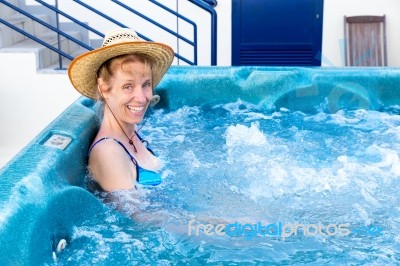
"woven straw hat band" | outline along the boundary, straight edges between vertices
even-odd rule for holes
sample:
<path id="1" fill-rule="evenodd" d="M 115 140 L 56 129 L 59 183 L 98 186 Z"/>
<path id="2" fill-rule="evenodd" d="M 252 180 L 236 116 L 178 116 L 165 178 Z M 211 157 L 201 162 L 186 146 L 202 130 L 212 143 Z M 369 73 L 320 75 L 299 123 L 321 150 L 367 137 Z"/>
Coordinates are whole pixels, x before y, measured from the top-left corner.
<path id="1" fill-rule="evenodd" d="M 117 29 L 115 30 L 110 32 L 106 35 L 104 40 L 102 46 L 103 47 L 110 45 L 119 43 L 137 41 L 141 41 L 137 35 L 136 32 L 130 29 Z"/>
<path id="2" fill-rule="evenodd" d="M 154 70 L 152 74 L 153 78 L 153 88 L 156 87 L 172 63 L 174 57 L 174 53 L 171 47 L 162 43 L 142 41 L 138 38 L 136 33 L 130 29 L 118 29 L 106 34 L 102 47 L 83 54 L 77 57 L 72 61 L 68 70 L 68 74 L 72 84 L 79 93 L 93 99 L 97 99 L 97 79 L 96 74 L 101 65 L 108 60 L 115 57 L 126 54 L 143 54 L 151 58 L 152 58 Z"/>

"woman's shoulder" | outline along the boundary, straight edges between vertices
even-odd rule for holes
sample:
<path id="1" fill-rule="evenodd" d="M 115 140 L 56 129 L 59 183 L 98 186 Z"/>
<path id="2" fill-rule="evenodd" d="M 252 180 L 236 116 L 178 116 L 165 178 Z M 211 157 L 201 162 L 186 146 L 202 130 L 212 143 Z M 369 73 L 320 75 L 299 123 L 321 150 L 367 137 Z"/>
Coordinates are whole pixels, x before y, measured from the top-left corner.
<path id="1" fill-rule="evenodd" d="M 121 162 L 125 161 L 130 162 L 130 158 L 129 154 L 125 148 L 124 148 L 122 143 L 117 140 L 112 138 L 104 137 L 105 138 L 96 139 L 93 143 L 90 149 L 89 158 L 96 158 L 96 160 L 109 162 L 112 161 L 117 161 Z M 126 158 L 126 160 L 121 160 L 122 158 Z"/>
<path id="2" fill-rule="evenodd" d="M 107 139 L 95 145 L 92 149 L 89 156 L 89 169 L 91 170 L 96 181 L 100 183 L 103 188 L 109 191 L 112 189 L 116 189 L 120 187 L 118 183 L 124 184 L 124 188 L 128 185 L 132 186 L 132 180 L 136 180 L 136 173 L 134 166 L 129 157 L 121 146 L 117 142 L 112 139 Z M 118 187 L 112 187 L 114 183 Z"/>

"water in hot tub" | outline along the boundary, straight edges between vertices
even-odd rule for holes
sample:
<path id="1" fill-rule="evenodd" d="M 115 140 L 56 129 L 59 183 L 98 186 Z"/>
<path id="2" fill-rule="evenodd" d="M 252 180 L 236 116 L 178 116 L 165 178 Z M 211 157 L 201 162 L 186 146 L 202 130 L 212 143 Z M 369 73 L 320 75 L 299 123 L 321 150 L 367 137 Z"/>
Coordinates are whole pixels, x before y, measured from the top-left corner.
<path id="1" fill-rule="evenodd" d="M 211 106 L 183 107 L 175 111 L 157 110 L 153 112 L 140 132 L 165 164 L 162 185 L 149 189 L 144 189 L 143 210 L 157 217 L 166 217 L 161 224 L 135 222 L 111 212 L 106 220 L 94 220 L 75 228 L 69 244 L 58 256 L 57 265 L 75 263 L 85 265 L 114 263 L 128 265 L 155 264 L 159 265 L 194 264 L 230 265 L 277 264 L 368 264 L 372 265 L 393 264 L 399 262 L 399 231 L 400 221 L 398 191 L 400 176 L 400 107 L 395 106 L 382 111 L 362 110 L 342 110 L 332 114 L 319 111 L 311 114 L 283 109 L 272 111 L 239 100 L 233 103 Z"/>

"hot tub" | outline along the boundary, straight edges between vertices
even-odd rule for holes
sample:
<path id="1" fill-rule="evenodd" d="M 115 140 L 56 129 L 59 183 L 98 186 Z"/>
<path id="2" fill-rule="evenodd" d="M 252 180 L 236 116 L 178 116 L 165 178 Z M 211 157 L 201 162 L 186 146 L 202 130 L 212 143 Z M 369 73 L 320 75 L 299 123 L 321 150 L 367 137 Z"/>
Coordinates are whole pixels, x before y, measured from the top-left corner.
<path id="1" fill-rule="evenodd" d="M 400 174 L 399 152 L 400 148 L 400 70 L 395 68 L 314 68 L 280 67 L 172 67 L 156 89 L 162 100 L 155 109 L 150 111 L 141 132 L 165 164 L 163 185 L 146 190 L 149 214 L 154 210 L 166 212 L 171 219 L 165 221 L 164 227 L 138 223 L 109 210 L 84 188 L 88 148 L 99 126 L 98 104 L 82 96 L 49 125 L 0 171 L 0 261 L 4 264 L 128 263 L 173 265 L 177 263 L 286 263 L 349 263 L 394 264 L 398 263 L 399 203 L 397 190 Z M 209 225 L 199 217 L 211 217 Z"/>

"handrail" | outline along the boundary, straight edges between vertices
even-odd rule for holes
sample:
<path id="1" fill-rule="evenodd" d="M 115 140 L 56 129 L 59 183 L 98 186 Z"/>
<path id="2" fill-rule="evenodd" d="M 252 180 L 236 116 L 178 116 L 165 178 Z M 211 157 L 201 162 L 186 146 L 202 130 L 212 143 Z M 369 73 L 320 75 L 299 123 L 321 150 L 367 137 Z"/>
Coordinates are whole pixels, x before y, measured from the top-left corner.
<path id="1" fill-rule="evenodd" d="M 146 16 L 140 13 L 126 5 L 117 0 L 110 0 L 113 2 L 127 10 L 145 19 L 146 20 L 162 29 L 184 41 L 189 44 L 194 45 L 195 45 L 194 43 L 186 38 L 179 34 L 174 32 L 161 24 Z M 192 22 L 194 26 L 196 25 Z"/>
<path id="2" fill-rule="evenodd" d="M 213 7 L 217 6 L 217 0 L 201 0 L 207 3 L 208 4 Z"/>
<path id="3" fill-rule="evenodd" d="M 210 6 L 201 1 L 195 0 L 187 0 L 190 2 L 202 8 L 207 11 L 211 14 L 211 65 L 217 65 L 217 54 L 216 49 L 217 51 L 217 14 L 215 10 Z M 215 4 L 216 6 L 216 2 L 215 0 Z"/>
<path id="4" fill-rule="evenodd" d="M 32 15 L 20 8 L 3 0 L 0 0 L 0 2 L 12 9 L 31 19 L 36 22 L 49 29 L 57 33 L 58 45 L 58 49 L 50 44 L 23 30 L 0 18 L 0 22 L 23 35 L 40 44 L 55 52 L 60 56 L 62 56 L 72 61 L 74 57 L 66 53 L 60 49 L 59 42 L 59 35 L 61 35 L 73 42 L 89 50 L 93 50 L 93 48 L 67 34 L 55 27 Z M 62 69 L 62 61 L 60 57 L 59 62 L 60 69 Z"/>
<path id="5" fill-rule="evenodd" d="M 85 3 L 80 0 L 72 0 L 75 2 L 86 8 L 92 12 L 112 22 L 121 27 L 125 27 L 126 28 L 127 26 L 112 18 L 102 12 L 101 12 L 89 5 Z M 192 62 L 185 58 L 175 53 L 175 57 L 176 57 L 187 63 L 191 65 L 196 65 L 197 63 L 197 53 L 195 53 L 195 58 L 194 62 Z M 143 39 L 147 41 L 152 41 L 151 39 L 145 36 L 139 32 L 137 32 L 138 36 Z M 176 37 L 181 36 L 177 34 L 174 34 Z M 161 6 L 165 7 L 165 9 L 167 9 L 166 7 L 160 4 L 158 5 Z M 195 47 L 197 47 L 197 45 L 191 44 Z M 152 1 L 150 0 L 150 2 L 154 2 Z M 110 0 L 113 1 L 114 3 L 114 0 Z M 197 34 L 194 35 L 197 36 Z"/>
<path id="6" fill-rule="evenodd" d="M 41 44 L 55 52 L 56 52 L 69 59 L 69 60 L 73 60 L 74 59 L 73 57 L 45 42 L 28 33 L 0 18 L 0 22 L 11 28 L 16 31 L 24 35 Z M 0 2 L 4 2 L 1 0 L 0 0 Z"/>
<path id="7" fill-rule="evenodd" d="M 183 16 L 177 12 L 169 8 L 154 0 L 150 0 L 148 1 L 162 8 L 170 13 L 187 22 L 193 26 L 193 30 L 194 32 L 193 37 L 194 35 L 194 42 L 193 40 L 194 46 L 197 52 L 197 25 L 192 21 Z M 181 56 L 176 54 L 175 56 L 185 62 L 191 64 L 186 59 L 181 57 Z M 194 60 L 193 64 L 196 65 L 197 65 L 197 53 L 198 52 L 194 53 Z"/>
<path id="8" fill-rule="evenodd" d="M 41 0 L 34 0 L 37 2 L 41 4 L 54 12 L 63 16 L 77 24 L 82 27 L 92 32 L 101 37 L 105 37 L 103 36 L 105 35 L 95 29 L 69 15 L 66 13 L 52 6 Z"/>
<path id="9" fill-rule="evenodd" d="M 0 0 L 0 2 L 32 20 L 57 33 L 57 36 L 63 36 L 71 41 L 88 50 L 93 50 L 94 48 L 73 37 L 65 32 L 59 29 L 58 24 L 58 15 L 63 16 L 81 27 L 103 38 L 104 34 L 91 27 L 70 15 L 58 9 L 57 0 L 56 1 L 55 7 L 41 0 L 34 0 L 56 14 L 57 27 L 55 27 L 27 12 L 15 5 L 4 0 Z M 197 24 L 175 11 L 167 7 L 155 0 L 147 0 L 156 5 L 193 26 L 193 41 L 190 40 L 176 32 L 164 26 L 158 22 L 140 13 L 118 0 L 110 0 L 111 2 L 142 18 L 181 40 L 193 46 L 194 51 L 193 55 L 194 57 L 193 62 L 175 52 L 175 57 L 191 65 L 197 65 Z M 203 9 L 211 14 L 211 65 L 216 65 L 216 30 L 217 14 L 213 8 L 217 5 L 217 0 L 186 0 Z M 62 56 L 72 61 L 74 57 L 62 51 L 60 46 L 58 49 L 50 44 L 43 41 L 22 29 L 0 18 L 0 23 L 2 23 L 16 31 L 41 44 Z M 79 0 L 71 0 L 86 8 L 92 12 L 121 27 L 128 27 L 120 22 Z M 145 40 L 150 41 L 150 39 L 138 32 L 138 36 Z M 60 69 L 62 66 L 60 57 Z"/>
<path id="10" fill-rule="evenodd" d="M 46 27 L 72 41 L 89 50 L 93 49 L 92 47 L 88 46 L 84 43 L 74 38 L 60 30 L 53 26 L 39 19 L 25 11 L 11 4 L 6 1 L 2 0 L 0 0 L 0 2 L 4 4 L 18 12 L 31 19 Z M 28 37 L 29 37 L 27 32 L 23 31 L 21 32 L 25 32 Z"/>

